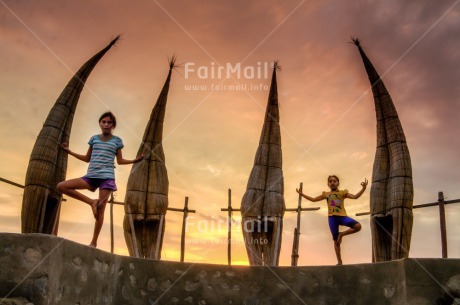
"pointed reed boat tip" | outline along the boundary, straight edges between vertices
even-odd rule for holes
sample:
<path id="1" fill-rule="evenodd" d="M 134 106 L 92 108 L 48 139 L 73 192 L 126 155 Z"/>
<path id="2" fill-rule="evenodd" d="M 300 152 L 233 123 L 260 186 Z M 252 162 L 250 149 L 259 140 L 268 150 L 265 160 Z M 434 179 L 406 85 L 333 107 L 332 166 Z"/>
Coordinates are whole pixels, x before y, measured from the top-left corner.
<path id="1" fill-rule="evenodd" d="M 116 42 L 120 39 L 121 35 L 120 34 L 118 35 L 110 42 L 109 47 L 111 47 L 116 44 Z"/>
<path id="2" fill-rule="evenodd" d="M 173 56 L 169 58 L 168 56 L 168 61 L 170 69 L 173 69 L 180 66 L 179 64 L 176 64 L 177 58 L 178 57 L 174 54 Z"/>
<path id="3" fill-rule="evenodd" d="M 281 70 L 281 65 L 280 67 L 279 62 L 280 61 L 276 60 L 274 61 L 273 62 L 273 69 L 276 70 Z"/>
<path id="4" fill-rule="evenodd" d="M 356 38 L 352 36 L 350 36 L 352 42 L 350 42 L 354 44 L 359 47 L 360 47 L 360 42 L 359 38 Z"/>

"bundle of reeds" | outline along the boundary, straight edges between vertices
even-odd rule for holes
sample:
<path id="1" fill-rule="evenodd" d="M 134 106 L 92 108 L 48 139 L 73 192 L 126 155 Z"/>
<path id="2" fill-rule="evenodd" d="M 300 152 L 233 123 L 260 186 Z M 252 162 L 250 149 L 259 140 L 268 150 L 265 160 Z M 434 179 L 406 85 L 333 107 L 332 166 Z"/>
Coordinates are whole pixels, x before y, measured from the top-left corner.
<path id="1" fill-rule="evenodd" d="M 170 68 L 165 83 L 153 109 L 148 123 L 143 136 L 143 140 L 138 151 L 138 155 L 143 153 L 146 157 L 143 161 L 134 165 L 130 173 L 127 185 L 127 191 L 125 199 L 124 236 L 131 256 L 155 259 L 160 259 L 165 227 L 165 216 L 168 206 L 168 192 L 169 184 L 165 162 L 165 158 L 162 144 L 163 132 L 163 126 L 170 82 L 172 70 L 175 66 L 175 62 L 176 58 L 173 56 L 169 63 Z"/>
<path id="2" fill-rule="evenodd" d="M 253 167 L 248 182 L 246 191 L 242 199 L 241 210 L 243 221 L 243 234 L 250 265 L 260 265 L 277 266 L 279 261 L 285 204 L 284 199 L 284 184 L 282 168 L 282 160 L 281 137 L 279 121 L 279 112 L 276 73 L 278 66 L 275 61 L 270 90 L 263 127 Z"/>
<path id="3" fill-rule="evenodd" d="M 371 223 L 372 236 L 373 258 L 375 262 L 407 258 L 409 254 L 413 220 L 413 189 L 411 160 L 405 136 L 394 104 L 383 82 L 369 59 L 364 52 L 358 39 L 353 39 L 353 43 L 357 46 L 361 56 L 371 84 L 374 98 L 377 122 L 377 146 L 373 169 L 372 182 L 370 197 Z"/>
<path id="4" fill-rule="evenodd" d="M 73 118 L 81 92 L 89 75 L 98 62 L 120 37 L 116 37 L 109 45 L 95 55 L 84 64 L 71 79 L 58 98 L 50 112 L 37 138 L 31 154 L 26 176 L 21 216 L 23 233 L 38 233 L 57 234 L 62 194 L 56 188 L 57 184 L 65 179 L 67 167 L 67 153 L 61 149 L 61 143 L 69 142 Z"/>

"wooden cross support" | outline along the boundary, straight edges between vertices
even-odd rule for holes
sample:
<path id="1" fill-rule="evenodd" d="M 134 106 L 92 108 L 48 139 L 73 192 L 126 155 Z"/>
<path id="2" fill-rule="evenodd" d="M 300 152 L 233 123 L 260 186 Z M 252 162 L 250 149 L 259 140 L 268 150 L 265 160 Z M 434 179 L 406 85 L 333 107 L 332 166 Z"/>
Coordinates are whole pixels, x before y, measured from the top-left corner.
<path id="1" fill-rule="evenodd" d="M 185 197 L 185 201 L 184 208 L 182 209 L 174 208 L 170 208 L 166 209 L 169 210 L 179 212 L 184 212 L 182 225 L 181 242 L 181 253 L 180 262 L 184 262 L 185 246 L 185 236 L 186 220 L 188 216 L 188 213 L 194 213 L 197 211 L 188 209 L 188 197 Z"/>
<path id="2" fill-rule="evenodd" d="M 228 213 L 227 219 L 228 239 L 227 244 L 228 242 L 228 252 L 227 250 L 228 258 L 228 265 L 231 265 L 231 228 L 232 212 L 235 211 L 240 211 L 240 209 L 236 209 L 232 208 L 231 197 L 231 189 L 228 189 L 228 207 L 226 208 L 221 208 L 221 211 L 227 211 Z"/>
<path id="3" fill-rule="evenodd" d="M 446 220 L 445 217 L 445 205 L 447 204 L 460 203 L 460 199 L 445 201 L 445 198 L 443 192 L 438 192 L 438 201 L 436 202 L 424 204 L 416 205 L 413 206 L 413 209 L 423 208 L 428 207 L 437 206 L 439 207 L 440 223 L 441 238 L 442 250 L 442 258 L 448 258 L 447 245 Z M 370 212 L 362 212 L 354 215 L 361 216 L 370 215 Z M 387 211 L 382 211 L 376 214 L 382 213 Z"/>
<path id="4" fill-rule="evenodd" d="M 19 184 L 9 180 L 2 178 L 0 178 L 0 181 L 20 188 L 24 188 L 24 185 Z"/>
<path id="5" fill-rule="evenodd" d="M 299 254 L 299 246 L 300 230 L 301 212 L 304 211 L 313 211 L 321 209 L 319 208 L 321 207 L 306 208 L 302 208 L 301 204 L 302 200 L 302 197 L 299 193 L 298 204 L 297 208 L 292 208 L 284 210 L 286 211 L 293 212 L 297 212 L 297 225 L 294 231 L 294 236 L 292 252 L 291 259 L 291 266 L 297 266 Z M 301 181 L 299 188 L 299 189 L 301 193 L 303 188 L 303 184 Z"/>
<path id="6" fill-rule="evenodd" d="M 17 187 L 20 188 L 24 189 L 25 187 L 25 186 L 20 184 L 7 179 L 1 178 L 0 176 L 0 182 L 3 182 Z M 63 198 L 62 201 L 66 201 L 67 200 Z"/>

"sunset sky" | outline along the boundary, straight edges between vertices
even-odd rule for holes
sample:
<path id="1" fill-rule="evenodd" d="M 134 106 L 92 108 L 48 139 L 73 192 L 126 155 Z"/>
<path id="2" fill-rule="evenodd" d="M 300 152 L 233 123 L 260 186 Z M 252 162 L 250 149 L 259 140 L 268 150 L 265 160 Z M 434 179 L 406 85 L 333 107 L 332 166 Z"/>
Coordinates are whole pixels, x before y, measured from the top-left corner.
<path id="1" fill-rule="evenodd" d="M 350 41 L 350 36 L 360 37 L 363 48 L 380 74 L 393 99 L 405 132 L 412 160 L 415 204 L 435 202 L 439 191 L 443 191 L 448 200 L 460 198 L 459 150 L 460 78 L 460 0 L 432 1 L 365 1 L 202 1 L 125 1 L 22 1 L 0 0 L 0 136 L 0 177 L 23 184 L 32 147 L 50 109 L 76 70 L 118 34 L 122 37 L 93 70 L 82 93 L 74 119 L 69 148 L 78 153 L 86 153 L 89 137 L 100 132 L 97 118 L 109 109 L 117 116 L 118 125 L 114 132 L 124 140 L 123 157 L 133 159 L 140 145 L 145 126 L 168 72 L 168 58 L 175 54 L 182 65 L 173 71 L 166 113 L 163 142 L 169 179 L 169 207 L 182 208 L 185 196 L 189 196 L 189 207 L 198 211 L 189 218 L 185 261 L 226 264 L 226 213 L 219 210 L 227 206 L 227 191 L 231 188 L 233 207 L 239 208 L 253 163 L 262 127 L 272 69 L 264 69 L 277 59 L 282 69 L 277 75 L 282 143 L 285 198 L 287 208 L 296 208 L 298 197 L 294 189 L 303 181 L 305 193 L 316 196 L 327 190 L 326 177 L 334 173 L 341 178 L 341 186 L 356 194 L 360 189 L 360 181 L 371 178 L 376 142 L 376 118 L 370 85 L 357 49 Z M 313 203 L 303 200 L 303 207 L 322 207 L 319 211 L 302 213 L 299 265 L 327 265 L 336 263 L 329 229 L 325 202 Z M 438 208 L 415 209 L 410 257 L 441 257 L 441 249 Z M 345 263 L 371 263 L 371 236 L 368 216 L 354 217 L 355 213 L 369 211 L 369 188 L 360 199 L 346 201 L 347 212 L 363 224 L 362 232 L 344 238 L 342 254 Z M 93 227 L 91 208 L 70 198 L 62 207 L 59 236 L 84 244 L 90 243 Z M 20 232 L 22 189 L 0 182 L 0 232 Z M 182 214 L 169 211 L 161 259 L 179 261 Z M 460 258 L 460 203 L 446 206 L 449 257 Z M 285 212 L 280 265 L 290 265 L 295 213 Z M 234 239 L 233 264 L 248 264 L 240 227 L 240 214 L 234 213 Z M 128 255 L 122 227 L 124 212 L 122 206 L 115 206 L 115 253 Z M 117 186 L 116 200 L 123 201 L 131 165 L 116 167 Z M 69 156 L 67 179 L 86 174 L 87 164 Z M 110 252 L 108 208 L 98 247 Z M 217 77 L 218 66 L 238 66 L 247 74 Z"/>

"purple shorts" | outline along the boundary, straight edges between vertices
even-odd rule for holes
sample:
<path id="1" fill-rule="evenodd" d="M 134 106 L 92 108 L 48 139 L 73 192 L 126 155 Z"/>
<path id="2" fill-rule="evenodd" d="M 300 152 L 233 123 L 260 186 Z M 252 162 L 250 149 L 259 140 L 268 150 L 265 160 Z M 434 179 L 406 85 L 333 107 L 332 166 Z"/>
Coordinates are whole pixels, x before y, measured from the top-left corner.
<path id="1" fill-rule="evenodd" d="M 328 217 L 330 230 L 332 234 L 333 238 L 333 240 L 337 240 L 339 233 L 339 225 L 346 226 L 351 228 L 358 223 L 357 221 L 347 216 L 330 216 Z"/>
<path id="2" fill-rule="evenodd" d="M 108 189 L 114 191 L 118 190 L 117 189 L 114 179 L 108 179 L 90 178 L 89 178 L 85 176 L 81 178 L 83 180 L 90 185 L 91 188 L 89 190 L 93 192 L 98 188 L 101 189 Z"/>

